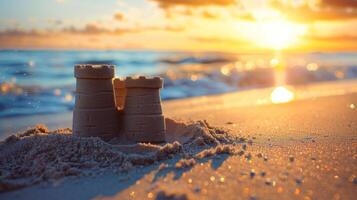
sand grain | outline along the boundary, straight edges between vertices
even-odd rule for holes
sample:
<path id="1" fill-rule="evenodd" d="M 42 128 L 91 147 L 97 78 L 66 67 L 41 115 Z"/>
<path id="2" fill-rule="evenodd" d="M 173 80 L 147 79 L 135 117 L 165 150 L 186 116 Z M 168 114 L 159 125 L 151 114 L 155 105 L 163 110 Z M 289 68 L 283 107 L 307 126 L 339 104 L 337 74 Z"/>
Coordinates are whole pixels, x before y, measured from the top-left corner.
<path id="1" fill-rule="evenodd" d="M 22 133 L 10 136 L 0 143 L 0 191 L 12 190 L 32 185 L 40 182 L 58 179 L 69 176 L 79 176 L 89 174 L 94 174 L 103 169 L 109 169 L 119 172 L 129 170 L 138 165 L 149 165 L 178 156 L 183 158 L 178 162 L 177 167 L 180 168 L 195 165 L 195 159 L 200 159 L 217 154 L 226 153 L 232 153 L 232 149 L 226 144 L 233 144 L 240 140 L 231 137 L 226 130 L 212 127 L 205 121 L 189 122 L 181 122 L 170 119 L 166 119 L 168 127 L 167 133 L 168 143 L 159 145 L 142 143 L 134 144 L 121 144 L 117 142 L 107 142 L 95 137 L 89 138 L 73 136 L 68 128 L 51 131 L 44 125 L 38 125 L 25 131 Z"/>

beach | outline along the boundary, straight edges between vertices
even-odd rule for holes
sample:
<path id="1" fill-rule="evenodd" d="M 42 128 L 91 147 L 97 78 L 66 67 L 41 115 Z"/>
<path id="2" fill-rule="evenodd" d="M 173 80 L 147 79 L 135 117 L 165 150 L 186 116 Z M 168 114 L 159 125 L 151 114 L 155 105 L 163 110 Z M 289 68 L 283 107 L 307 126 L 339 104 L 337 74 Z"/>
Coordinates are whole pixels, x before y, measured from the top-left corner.
<path id="1" fill-rule="evenodd" d="M 216 127 L 237 138 L 241 138 L 241 142 L 230 142 L 219 144 L 225 146 L 230 150 L 217 150 L 213 145 L 206 148 L 203 156 L 199 152 L 192 157 L 187 158 L 179 154 L 149 164 L 139 165 L 119 173 L 112 170 L 104 170 L 100 173 L 88 176 L 70 176 L 43 182 L 17 190 L 2 192 L 0 198 L 5 199 L 113 199 L 248 199 L 352 199 L 356 196 L 357 174 L 357 107 L 357 93 L 353 92 L 354 87 L 339 86 L 335 84 L 306 87 L 304 91 L 320 89 L 324 95 L 302 98 L 301 92 L 296 93 L 297 100 L 288 103 L 278 104 L 264 103 L 264 98 L 253 102 L 248 94 L 227 94 L 208 97 L 201 97 L 163 102 L 165 117 L 189 121 L 206 120 L 208 128 Z M 261 95 L 265 92 L 250 92 L 250 95 Z M 330 88 L 328 96 L 326 88 Z M 244 97 L 248 98 L 245 104 Z M 241 103 L 236 99 L 242 99 Z"/>
<path id="2" fill-rule="evenodd" d="M 0 1 L 0 199 L 103 200 L 143 199 L 154 200 L 273 200 L 277 199 L 328 200 L 356 200 L 357 194 L 357 0 L 348 1 L 318 0 L 311 1 L 283 0 L 256 1 L 248 0 L 126 0 L 88 1 L 58 0 L 25 1 Z"/>

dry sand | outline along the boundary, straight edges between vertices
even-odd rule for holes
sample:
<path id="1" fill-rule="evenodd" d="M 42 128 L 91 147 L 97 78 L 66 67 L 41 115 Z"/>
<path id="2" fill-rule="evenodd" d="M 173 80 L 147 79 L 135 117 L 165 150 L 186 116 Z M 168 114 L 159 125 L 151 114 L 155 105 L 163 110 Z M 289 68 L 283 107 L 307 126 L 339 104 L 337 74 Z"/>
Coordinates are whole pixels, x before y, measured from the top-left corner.
<path id="1" fill-rule="evenodd" d="M 165 102 L 165 115 L 192 121 L 183 123 L 168 120 L 171 137 L 169 144 L 157 145 L 140 144 L 136 145 L 109 144 L 96 139 L 75 139 L 62 130 L 55 133 L 48 131 L 44 128 L 11 138 L 1 144 L 1 179 L 3 190 L 16 189 L 11 191 L 0 193 L 0 199 L 152 199 L 333 199 L 354 199 L 357 195 L 357 108 L 351 105 L 357 105 L 357 93 L 337 96 L 331 96 L 298 101 L 280 105 L 274 105 L 235 107 L 229 99 L 217 100 L 213 106 L 211 100 L 218 97 Z M 22 170 L 9 166 L 22 166 L 20 161 L 35 161 L 47 163 L 41 172 L 34 168 L 42 163 L 34 163 L 27 167 L 37 173 L 17 177 L 16 170 Z M 61 158 L 61 162 L 53 162 L 46 157 L 53 152 L 66 152 L 62 157 L 55 153 L 55 158 Z M 67 163 L 75 173 L 65 174 L 66 170 L 55 168 Z M 192 109 L 178 112 L 179 108 L 186 105 L 195 105 Z M 60 172 L 59 176 L 48 175 L 46 179 L 47 170 Z M 41 142 L 44 138 L 53 142 L 42 147 Z M 83 160 L 95 164 L 81 166 Z M 15 183 L 26 183 L 18 190 Z M 89 149 L 84 148 L 83 143 L 88 144 Z M 67 155 L 86 155 L 80 157 Z M 13 172 L 15 177 L 8 176 Z M 201 121 L 205 118 L 209 123 Z M 20 149 L 24 152 L 15 153 Z M 113 156 L 119 159 L 114 161 Z M 203 105 L 197 110 L 198 105 Z"/>
<path id="2" fill-rule="evenodd" d="M 245 141 L 242 139 L 233 137 L 224 130 L 208 126 L 208 122 L 202 121 L 185 123 L 176 121 L 171 119 L 166 119 L 167 129 L 167 139 L 168 143 L 161 144 L 147 144 L 143 143 L 133 144 L 122 144 L 115 139 L 107 142 L 103 141 L 99 138 L 89 138 L 73 136 L 70 128 L 49 131 L 47 127 L 43 125 L 38 125 L 23 132 L 15 135 L 10 136 L 0 143 L 0 192 L 18 189 L 22 187 L 30 186 L 45 181 L 53 181 L 69 176 L 76 176 L 95 175 L 107 169 L 117 173 L 129 171 L 136 166 L 143 166 L 150 165 L 157 162 L 169 159 L 175 156 L 182 158 L 175 167 L 180 168 L 184 168 L 196 162 L 195 159 L 202 159 L 208 156 L 219 154 L 234 154 L 232 146 Z"/>

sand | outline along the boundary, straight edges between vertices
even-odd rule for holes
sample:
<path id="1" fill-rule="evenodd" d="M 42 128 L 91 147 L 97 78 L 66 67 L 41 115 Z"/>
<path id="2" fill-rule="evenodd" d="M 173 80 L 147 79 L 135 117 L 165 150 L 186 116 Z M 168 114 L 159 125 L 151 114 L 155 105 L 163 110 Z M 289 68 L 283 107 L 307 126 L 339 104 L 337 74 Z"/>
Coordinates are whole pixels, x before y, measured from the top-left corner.
<path id="1" fill-rule="evenodd" d="M 69 176 L 82 176 L 99 174 L 104 170 L 108 169 L 119 173 L 127 171 L 139 165 L 144 166 L 153 164 L 163 160 L 169 159 L 175 156 L 181 158 L 176 165 L 177 168 L 184 168 L 192 166 L 196 163 L 195 159 L 200 159 L 219 154 L 233 154 L 234 152 L 229 145 L 235 145 L 244 142 L 244 140 L 230 136 L 226 130 L 212 127 L 206 121 L 188 122 L 182 122 L 166 118 L 168 142 L 161 144 L 140 143 L 136 144 L 124 144 L 116 139 L 106 142 L 97 137 L 89 138 L 73 136 L 70 128 L 50 131 L 45 125 L 38 125 L 23 132 L 18 134 L 9 136 L 0 145 L 0 191 L 14 190 L 46 181 L 54 181 Z"/>
<path id="2" fill-rule="evenodd" d="M 85 169 L 77 168 L 81 173 L 77 175 L 65 175 L 48 180 L 41 180 L 35 184 L 26 185 L 21 188 L 0 193 L 0 199 L 152 199 L 320 199 L 354 199 L 357 195 L 357 110 L 353 105 L 357 105 L 357 93 L 344 94 L 339 95 L 324 95 L 325 97 L 310 98 L 280 105 L 236 105 L 234 94 L 164 102 L 165 116 L 175 119 L 170 130 L 173 138 L 179 138 L 176 144 L 172 138 L 166 148 L 171 149 L 176 146 L 174 153 L 164 155 L 162 160 L 158 160 L 156 156 L 147 162 L 146 157 L 150 158 L 165 147 L 165 144 L 159 145 L 138 144 L 140 145 L 104 144 L 106 152 L 120 152 L 125 155 L 124 161 L 132 164 L 126 169 L 114 171 L 124 165 L 115 164 L 102 167 L 102 160 L 96 161 L 96 167 L 86 168 L 94 174 L 85 174 Z M 28 134 L 16 142 L 27 141 L 23 138 L 41 138 L 41 134 L 50 135 L 66 135 L 66 133 L 55 134 L 42 128 L 38 136 Z M 12 180 L 2 175 L 1 180 L 5 182 L 16 182 L 21 179 Z M 49 155 L 45 152 L 39 152 L 35 155 Z M 39 177 L 34 175 L 24 179 L 31 181 L 31 177 Z M 131 156 L 138 158 L 125 160 Z M 176 119 L 185 119 L 181 123 Z M 1 166 L 8 166 L 1 161 Z M 114 146 L 121 148 L 115 150 Z M 6 169 L 10 172 L 14 169 Z"/>

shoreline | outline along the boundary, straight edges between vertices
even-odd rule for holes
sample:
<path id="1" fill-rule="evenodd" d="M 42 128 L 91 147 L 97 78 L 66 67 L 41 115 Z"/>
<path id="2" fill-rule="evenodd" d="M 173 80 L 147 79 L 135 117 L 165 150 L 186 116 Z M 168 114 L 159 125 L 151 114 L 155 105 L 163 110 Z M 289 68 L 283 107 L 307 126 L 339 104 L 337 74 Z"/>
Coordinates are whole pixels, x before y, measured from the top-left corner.
<path id="1" fill-rule="evenodd" d="M 217 110 L 226 108 L 245 107 L 252 106 L 273 105 L 270 99 L 270 95 L 274 88 L 264 88 L 260 89 L 247 90 L 213 95 L 170 100 L 163 101 L 163 109 L 165 117 L 173 117 L 179 115 L 184 115 L 188 112 L 197 111 L 204 109 Z M 68 127 L 72 127 L 72 112 L 63 112 L 63 113 L 31 115 L 13 117 L 1 118 L 0 123 L 0 141 L 8 136 L 17 132 L 22 131 L 37 124 L 45 124 L 48 128 L 53 129 Z M 292 102 L 303 100 L 312 99 L 325 96 L 332 96 L 348 94 L 357 92 L 357 80 L 346 80 L 342 81 L 324 82 L 293 87 L 287 86 L 295 93 L 295 98 Z"/>

